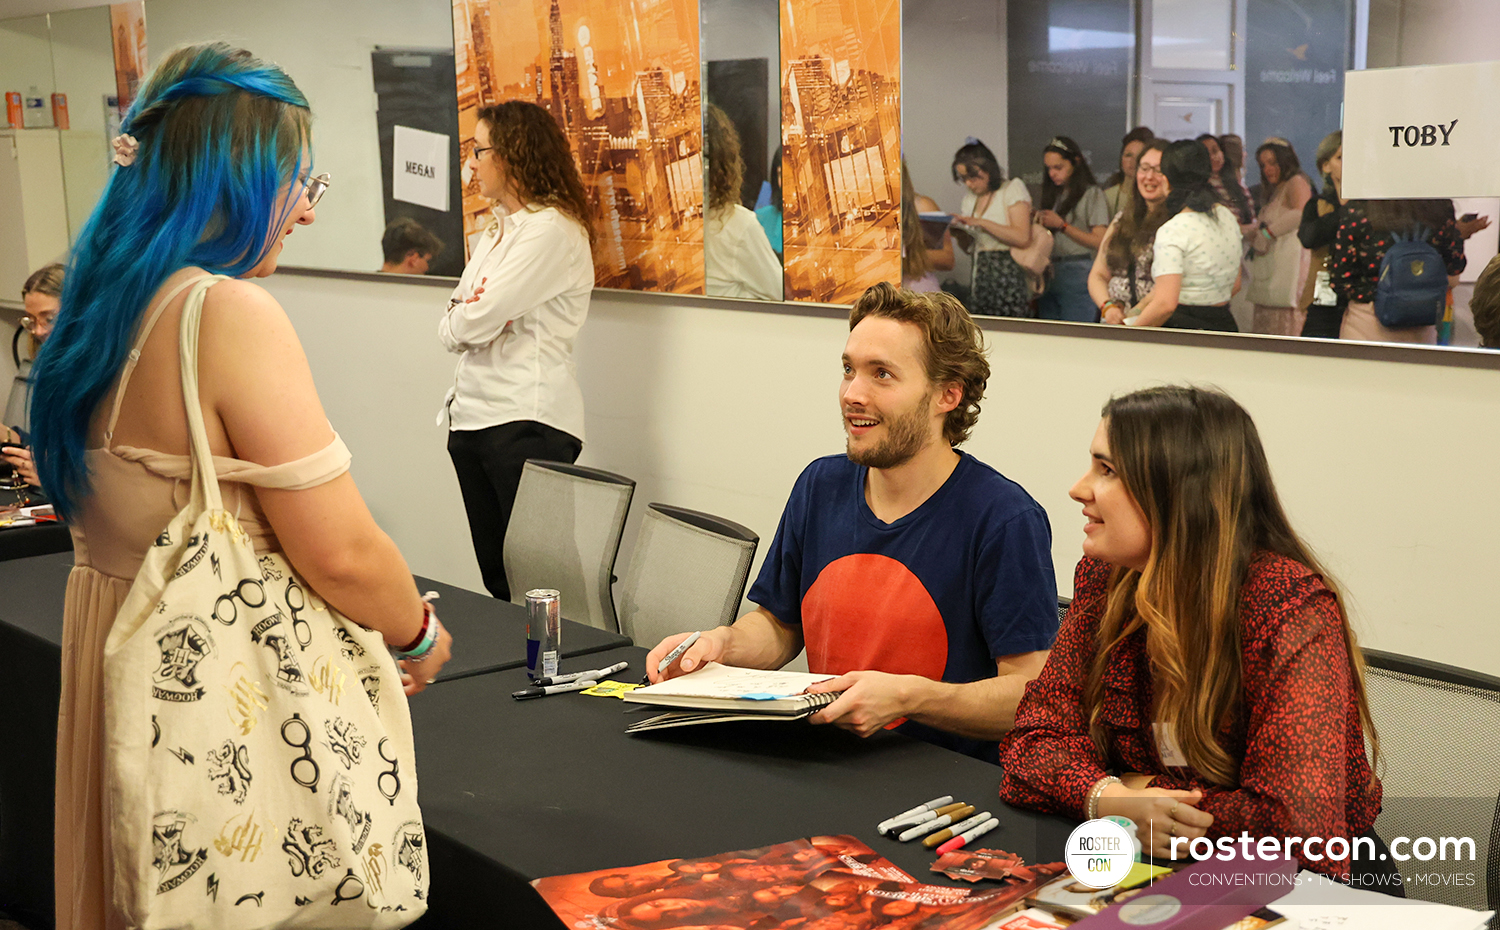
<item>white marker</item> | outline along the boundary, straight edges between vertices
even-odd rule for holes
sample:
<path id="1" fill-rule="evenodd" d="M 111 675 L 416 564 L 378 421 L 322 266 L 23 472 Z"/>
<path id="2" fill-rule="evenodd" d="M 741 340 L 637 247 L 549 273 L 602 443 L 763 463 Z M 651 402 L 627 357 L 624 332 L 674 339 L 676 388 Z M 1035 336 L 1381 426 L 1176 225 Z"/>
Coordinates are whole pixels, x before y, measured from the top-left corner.
<path id="1" fill-rule="evenodd" d="M 550 695 L 587 689 L 597 684 L 595 680 L 585 679 L 564 684 L 528 688 L 518 691 L 512 692 L 512 697 L 517 700 L 525 700 Z"/>
<path id="2" fill-rule="evenodd" d="M 941 796 L 897 815 L 882 822 L 877 826 L 877 832 L 884 834 L 887 830 L 910 817 L 947 805 L 953 801 L 953 796 Z"/>
<path id="3" fill-rule="evenodd" d="M 670 652 L 658 664 L 658 674 L 663 673 L 670 665 L 684 654 L 701 636 L 701 631 L 695 631 Z"/>
<path id="4" fill-rule="evenodd" d="M 573 682 L 585 679 L 602 680 L 607 676 L 628 668 L 628 662 L 622 661 L 605 668 L 571 673 L 548 677 L 538 678 L 533 681 L 534 686 L 546 686 Z"/>
<path id="5" fill-rule="evenodd" d="M 963 847 L 975 839 L 989 832 L 998 826 L 998 819 L 992 818 L 979 826 L 949 840 L 937 848 L 940 855 Z"/>
<path id="6" fill-rule="evenodd" d="M 906 830 L 899 835 L 898 839 L 903 842 L 922 836 L 953 824 L 956 818 L 960 820 L 972 814 L 974 810 L 972 806 L 966 806 L 928 821 L 923 822 Z"/>

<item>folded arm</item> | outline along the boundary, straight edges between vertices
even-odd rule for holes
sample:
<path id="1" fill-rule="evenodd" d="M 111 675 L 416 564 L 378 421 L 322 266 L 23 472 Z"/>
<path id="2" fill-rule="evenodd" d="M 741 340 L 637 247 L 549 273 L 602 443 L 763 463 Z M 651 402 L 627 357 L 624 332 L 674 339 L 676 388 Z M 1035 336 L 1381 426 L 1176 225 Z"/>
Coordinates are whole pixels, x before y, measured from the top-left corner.
<path id="1" fill-rule="evenodd" d="M 562 226 L 534 219 L 511 230 L 505 235 L 512 237 L 502 258 L 476 281 L 470 295 L 449 307 L 439 325 L 439 340 L 452 353 L 488 345 L 498 337 L 509 322 L 526 314 L 567 290 L 573 284 L 565 270 L 571 251 L 581 246 L 567 235 Z"/>

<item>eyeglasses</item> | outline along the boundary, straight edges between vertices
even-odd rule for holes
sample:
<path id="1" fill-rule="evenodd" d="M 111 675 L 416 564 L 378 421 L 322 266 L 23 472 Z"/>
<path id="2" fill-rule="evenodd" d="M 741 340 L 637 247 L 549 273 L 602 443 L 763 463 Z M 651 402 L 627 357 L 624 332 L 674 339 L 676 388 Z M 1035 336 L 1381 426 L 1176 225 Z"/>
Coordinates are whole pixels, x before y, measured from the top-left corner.
<path id="1" fill-rule="evenodd" d="M 327 172 L 308 179 L 305 195 L 308 202 L 309 208 L 315 207 L 326 192 L 331 183 L 331 176 Z"/>
<path id="2" fill-rule="evenodd" d="M 51 313 L 35 317 L 28 315 L 23 316 L 21 323 L 24 329 L 29 333 L 35 334 L 38 328 L 50 329 L 55 323 L 56 317 L 56 313 Z"/>
<path id="3" fill-rule="evenodd" d="M 1164 172 L 1157 166 L 1151 165 L 1138 164 L 1136 171 L 1137 176 L 1164 176 Z"/>
<path id="4" fill-rule="evenodd" d="M 215 620 L 227 626 L 234 624 L 238 618 L 237 614 L 236 599 L 250 608 L 259 608 L 266 604 L 266 596 L 263 584 L 259 579 L 243 579 L 236 587 L 229 592 L 217 598 L 212 614 Z"/>
<path id="5" fill-rule="evenodd" d="M 484 147 L 475 147 L 472 152 L 472 156 L 477 160 L 483 153 L 494 150 L 495 146 L 488 146 Z"/>

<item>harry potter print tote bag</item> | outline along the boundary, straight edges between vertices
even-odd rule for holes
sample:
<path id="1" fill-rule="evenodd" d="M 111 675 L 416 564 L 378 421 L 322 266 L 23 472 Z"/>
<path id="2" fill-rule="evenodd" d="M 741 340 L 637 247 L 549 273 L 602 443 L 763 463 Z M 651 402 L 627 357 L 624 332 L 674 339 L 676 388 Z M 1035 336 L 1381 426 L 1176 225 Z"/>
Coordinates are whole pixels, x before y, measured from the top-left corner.
<path id="1" fill-rule="evenodd" d="M 379 634 L 357 625 L 319 601 L 280 553 L 258 554 L 222 502 L 198 397 L 196 353 L 203 296 L 216 278 L 206 278 L 192 288 L 183 312 L 181 339 L 182 381 L 192 439 L 193 476 L 190 502 L 159 535 L 120 611 L 105 646 L 105 815 L 108 826 L 115 904 L 132 928 L 397 928 L 414 921 L 426 909 L 427 853 L 418 804 L 410 718 L 397 667 Z"/>

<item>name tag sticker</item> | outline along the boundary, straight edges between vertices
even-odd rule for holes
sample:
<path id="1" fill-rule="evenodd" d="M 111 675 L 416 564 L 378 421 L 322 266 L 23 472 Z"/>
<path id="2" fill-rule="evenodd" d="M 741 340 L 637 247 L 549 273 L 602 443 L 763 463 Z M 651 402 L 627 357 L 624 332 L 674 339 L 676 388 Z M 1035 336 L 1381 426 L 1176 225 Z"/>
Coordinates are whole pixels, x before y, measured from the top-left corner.
<path id="1" fill-rule="evenodd" d="M 1188 767 L 1189 763 L 1183 755 L 1177 743 L 1172 725 L 1167 723 L 1153 723 L 1152 727 L 1159 755 L 1164 765 L 1171 767 Z"/>

